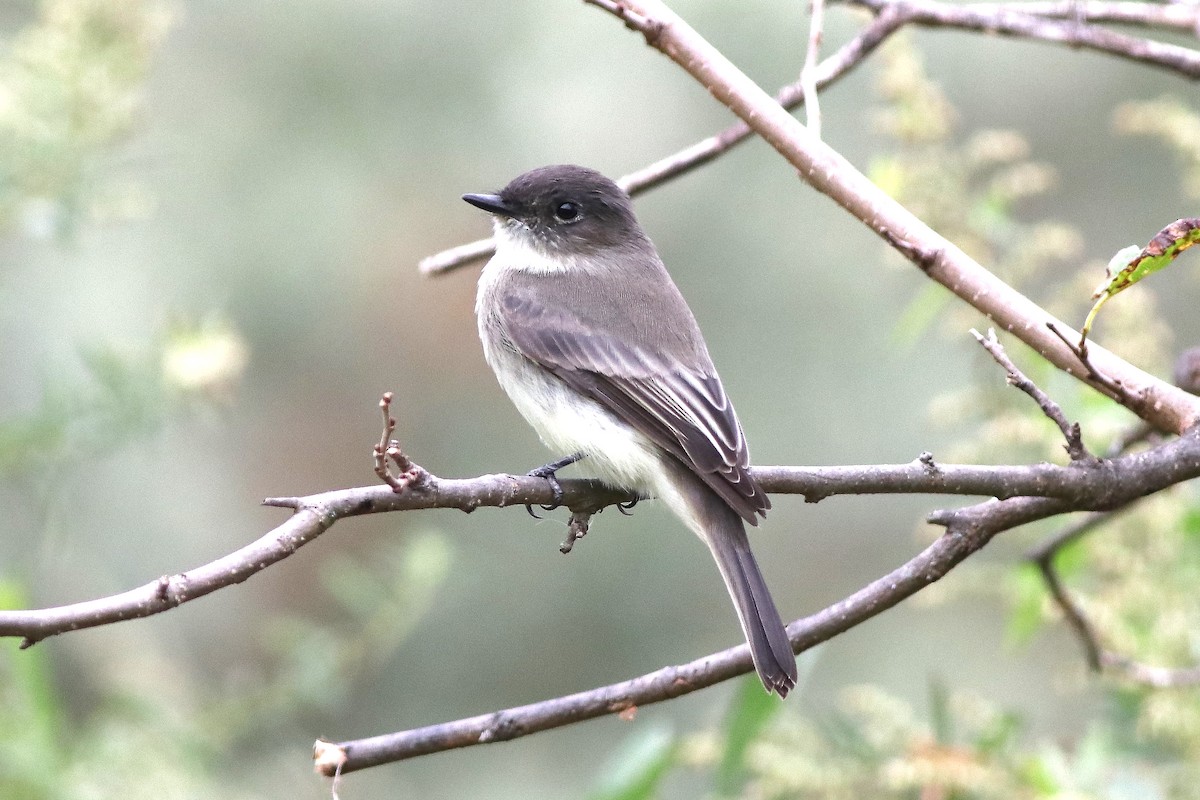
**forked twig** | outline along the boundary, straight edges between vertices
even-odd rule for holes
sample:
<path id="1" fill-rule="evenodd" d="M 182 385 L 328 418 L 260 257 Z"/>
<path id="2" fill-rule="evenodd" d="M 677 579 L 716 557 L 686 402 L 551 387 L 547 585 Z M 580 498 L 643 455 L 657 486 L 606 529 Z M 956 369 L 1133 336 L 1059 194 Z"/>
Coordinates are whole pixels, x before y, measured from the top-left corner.
<path id="1" fill-rule="evenodd" d="M 1016 366 L 998 340 L 994 329 L 989 329 L 987 336 L 972 328 L 971 333 L 1001 367 L 1006 370 L 1008 383 L 1026 394 L 1034 400 L 1045 416 L 1055 423 L 1066 440 L 1066 449 L 1073 462 L 1097 463 L 1098 459 L 1088 451 L 1082 440 L 1079 424 L 1068 421 L 1060 405 L 1051 398 L 1020 370 Z"/>

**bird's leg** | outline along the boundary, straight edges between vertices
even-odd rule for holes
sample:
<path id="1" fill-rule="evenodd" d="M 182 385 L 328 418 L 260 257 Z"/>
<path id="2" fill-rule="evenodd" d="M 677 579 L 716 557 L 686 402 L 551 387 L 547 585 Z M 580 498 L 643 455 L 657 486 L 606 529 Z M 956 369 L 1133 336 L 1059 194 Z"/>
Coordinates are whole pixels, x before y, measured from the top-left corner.
<path id="1" fill-rule="evenodd" d="M 526 476 L 545 478 L 549 482 L 552 493 L 552 504 L 539 506 L 544 510 L 549 511 L 557 509 L 561 505 L 563 490 L 556 476 L 558 470 L 575 463 L 587 456 L 582 452 L 576 452 L 528 472 Z M 532 509 L 531 504 L 526 504 L 526 508 L 529 514 L 535 518 L 541 519 Z"/>

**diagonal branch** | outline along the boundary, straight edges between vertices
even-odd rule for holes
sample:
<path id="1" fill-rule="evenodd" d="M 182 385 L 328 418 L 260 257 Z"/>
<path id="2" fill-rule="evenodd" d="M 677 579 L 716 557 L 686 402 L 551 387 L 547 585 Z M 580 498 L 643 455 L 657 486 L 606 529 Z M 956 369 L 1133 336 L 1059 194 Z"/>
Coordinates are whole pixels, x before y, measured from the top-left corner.
<path id="1" fill-rule="evenodd" d="M 750 672 L 753 667 L 748 645 L 742 644 L 677 666 L 667 667 L 630 680 L 532 704 L 435 725 L 336 744 L 345 757 L 342 773 L 451 749 L 503 741 L 679 697 Z M 789 639 L 797 651 L 804 650 L 845 631 L 891 607 L 935 581 L 990 540 L 997 531 L 978 526 L 963 534 L 947 532 L 913 559 L 830 607 L 788 625 Z M 1055 507 L 1060 501 L 1045 501 Z"/>
<path id="2" fill-rule="evenodd" d="M 700 35 L 659 0 L 622 0 L 613 13 L 642 33 L 649 44 L 671 58 L 741 118 L 796 168 L 801 178 L 831 198 L 907 256 L 922 271 L 1039 352 L 1052 363 L 1129 408 L 1140 417 L 1166 431 L 1180 433 L 1200 420 L 1200 400 L 1098 347 L 1090 353 L 1090 363 L 1113 383 L 1098 380 L 1047 326 L 1066 331 L 1068 327 L 980 265 L 881 190 L 837 152 L 819 140 Z"/>

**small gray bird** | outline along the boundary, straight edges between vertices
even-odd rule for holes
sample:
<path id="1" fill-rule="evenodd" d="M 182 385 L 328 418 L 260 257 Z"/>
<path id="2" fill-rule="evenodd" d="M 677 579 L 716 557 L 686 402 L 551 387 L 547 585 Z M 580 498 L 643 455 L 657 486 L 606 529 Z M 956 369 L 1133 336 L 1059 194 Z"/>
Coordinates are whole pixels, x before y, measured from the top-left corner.
<path id="1" fill-rule="evenodd" d="M 533 473 L 554 480 L 554 470 L 585 457 L 597 478 L 617 488 L 660 498 L 710 549 L 734 603 L 756 667 L 766 688 L 784 697 L 797 681 L 796 661 L 783 624 L 750 547 L 743 521 L 755 526 L 771 503 L 749 472 L 748 446 L 692 313 L 634 215 L 629 196 L 601 173 L 582 167 L 565 165 L 538 168 L 516 178 L 497 194 L 466 194 L 462 199 L 494 215 L 496 253 L 481 273 L 475 310 L 486 359 L 515 406 L 552 450 L 570 455 Z"/>

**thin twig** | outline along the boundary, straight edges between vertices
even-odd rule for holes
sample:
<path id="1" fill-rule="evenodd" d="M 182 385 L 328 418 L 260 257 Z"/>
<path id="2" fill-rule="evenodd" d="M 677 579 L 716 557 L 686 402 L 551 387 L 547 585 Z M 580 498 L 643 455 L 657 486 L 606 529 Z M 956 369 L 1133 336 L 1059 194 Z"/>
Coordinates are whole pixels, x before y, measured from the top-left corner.
<path id="1" fill-rule="evenodd" d="M 1071 595 L 1063 584 L 1054 564 L 1057 554 L 1068 544 L 1077 540 L 1111 518 L 1111 513 L 1093 515 L 1065 529 L 1030 553 L 1029 558 L 1039 569 L 1050 595 L 1083 648 L 1087 664 L 1093 671 L 1114 673 L 1126 680 L 1153 688 L 1171 688 L 1200 684 L 1200 666 L 1172 668 L 1148 665 L 1104 648 L 1100 635 L 1082 607 Z"/>
<path id="2" fill-rule="evenodd" d="M 1054 562 L 1058 554 L 1068 545 L 1078 540 L 1108 521 L 1117 512 L 1101 512 L 1092 514 L 1070 525 L 1029 552 L 1026 558 L 1037 566 L 1051 596 L 1062 612 L 1069 626 L 1075 633 L 1084 649 L 1086 662 L 1093 671 L 1099 672 L 1103 667 L 1103 649 L 1100 644 L 1099 637 L 1083 610 L 1072 598 L 1060 580 Z M 1128 506 L 1119 510 L 1125 511 Z"/>
<path id="3" fill-rule="evenodd" d="M 816 73 L 823 34 L 824 18 L 824 0 L 810 0 L 810 23 L 808 44 L 800 81 L 804 91 L 806 117 L 808 128 L 816 138 L 821 139 L 821 118 L 817 87 Z"/>
<path id="4" fill-rule="evenodd" d="M 1060 341 L 1085 369 L 1086 380 L 1105 389 L 1114 399 L 1129 398 L 1120 381 L 1107 375 L 1099 370 L 1092 362 L 1090 356 L 1086 338 L 1081 333 L 1077 341 L 1069 334 L 1074 332 L 1065 326 L 1052 320 L 1047 320 L 1046 325 L 1047 329 Z"/>
<path id="5" fill-rule="evenodd" d="M 1021 4 L 989 5 L 981 10 L 970 4 L 954 4 L 932 0 L 840 0 L 847 5 L 867 8 L 877 12 L 899 5 L 903 7 L 910 23 L 933 28 L 954 28 L 1022 38 L 1091 50 L 1171 71 L 1193 80 L 1200 79 L 1200 52 L 1181 46 L 1131 36 L 1088 24 L 1077 17 L 1068 15 L 1064 21 L 1021 11 Z"/>
<path id="6" fill-rule="evenodd" d="M 1099 460 L 1089 452 L 1083 442 L 1079 424 L 1068 421 L 1060 405 L 1023 373 L 1009 357 L 997 337 L 994 329 L 989 329 L 987 337 L 972 328 L 970 332 L 1000 366 L 1005 369 L 1007 382 L 1033 399 L 1046 417 L 1056 424 L 1066 441 L 1066 449 L 1073 462 L 1095 463 Z"/>
<path id="7" fill-rule="evenodd" d="M 429 473 L 410 459 L 404 454 L 398 441 L 390 438 L 396 427 L 396 422 L 390 411 L 394 396 L 390 391 L 384 393 L 379 403 L 383 419 L 383 427 L 380 441 L 373 448 L 376 475 L 396 492 L 402 492 L 413 486 L 418 486 L 430 478 Z M 389 465 L 389 461 L 396 466 L 398 472 L 393 472 Z"/>

